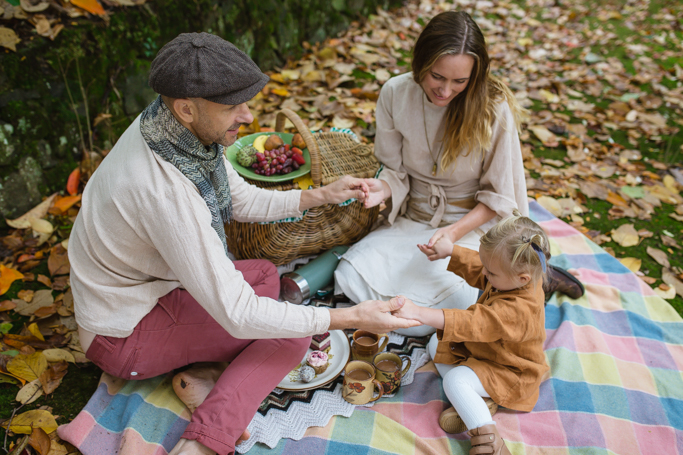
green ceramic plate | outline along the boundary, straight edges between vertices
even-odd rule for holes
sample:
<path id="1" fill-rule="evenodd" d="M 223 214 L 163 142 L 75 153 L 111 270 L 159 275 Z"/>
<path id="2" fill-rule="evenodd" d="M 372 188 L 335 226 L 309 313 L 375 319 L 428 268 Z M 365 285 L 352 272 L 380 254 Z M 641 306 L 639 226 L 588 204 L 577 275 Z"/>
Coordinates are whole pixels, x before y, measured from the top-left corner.
<path id="1" fill-rule="evenodd" d="M 244 177 L 252 180 L 270 182 L 279 182 L 291 180 L 309 173 L 311 168 L 309 152 L 307 148 L 303 149 L 303 155 L 306 162 L 297 169 L 287 174 L 281 175 L 278 174 L 270 176 L 256 174 L 251 167 L 247 168 L 239 164 L 236 159 L 236 155 L 239 150 L 245 146 L 252 145 L 257 136 L 265 135 L 277 135 L 282 138 L 284 143 L 291 144 L 292 134 L 288 133 L 268 132 L 263 133 L 256 133 L 240 138 L 232 145 L 224 150 L 227 159 L 238 173 Z"/>

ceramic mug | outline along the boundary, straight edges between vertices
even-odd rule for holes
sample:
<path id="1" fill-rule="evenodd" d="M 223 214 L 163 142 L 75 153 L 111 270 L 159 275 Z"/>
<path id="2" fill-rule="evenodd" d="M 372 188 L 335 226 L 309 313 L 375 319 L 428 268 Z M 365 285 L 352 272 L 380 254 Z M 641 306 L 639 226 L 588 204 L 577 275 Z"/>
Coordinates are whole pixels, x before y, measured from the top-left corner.
<path id="1" fill-rule="evenodd" d="M 407 373 L 411 365 L 411 359 L 407 356 L 400 357 L 399 355 L 389 352 L 384 352 L 376 354 L 373 360 L 373 365 L 376 369 L 376 377 L 382 385 L 384 394 L 388 394 L 396 392 L 400 386 L 402 377 Z M 407 361 L 406 367 L 402 368 L 404 361 Z"/>
<path id="2" fill-rule="evenodd" d="M 375 401 L 382 397 L 383 393 L 383 389 L 382 385 L 375 377 L 376 372 L 374 367 L 368 362 L 355 360 L 348 363 L 345 368 L 345 373 L 343 383 L 342 397 L 348 402 L 355 405 L 360 405 Z M 373 399 L 375 388 L 378 394 Z"/>
<path id="3" fill-rule="evenodd" d="M 363 360 L 372 363 L 374 356 L 379 352 L 383 351 L 389 340 L 388 336 L 385 334 L 376 334 L 371 332 L 360 330 L 356 330 L 353 335 L 353 340 L 351 348 L 351 356 L 353 360 Z M 380 345 L 380 339 L 384 338 L 383 342 Z"/>

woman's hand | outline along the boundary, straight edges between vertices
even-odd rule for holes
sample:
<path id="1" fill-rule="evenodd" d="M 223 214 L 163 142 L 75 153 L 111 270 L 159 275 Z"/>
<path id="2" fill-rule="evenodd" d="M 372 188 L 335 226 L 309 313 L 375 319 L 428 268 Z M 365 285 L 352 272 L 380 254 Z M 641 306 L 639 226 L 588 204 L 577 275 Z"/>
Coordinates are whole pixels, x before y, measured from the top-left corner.
<path id="1" fill-rule="evenodd" d="M 441 259 L 451 256 L 453 249 L 453 242 L 450 241 L 450 238 L 444 235 L 438 238 L 438 239 L 433 246 L 426 245 L 420 244 L 417 245 L 421 252 L 423 252 L 427 256 L 430 261 Z"/>
<path id="2" fill-rule="evenodd" d="M 388 184 L 382 180 L 376 179 L 364 179 L 365 183 L 368 189 L 368 195 L 364 203 L 365 208 L 371 208 L 378 205 L 383 201 L 387 199 L 391 196 L 391 190 Z"/>
<path id="3" fill-rule="evenodd" d="M 460 234 L 457 228 L 457 222 L 449 226 L 446 226 L 437 230 L 430 239 L 427 245 L 429 248 L 433 248 L 438 241 L 442 238 L 445 238 L 449 240 L 452 245 L 464 235 Z"/>

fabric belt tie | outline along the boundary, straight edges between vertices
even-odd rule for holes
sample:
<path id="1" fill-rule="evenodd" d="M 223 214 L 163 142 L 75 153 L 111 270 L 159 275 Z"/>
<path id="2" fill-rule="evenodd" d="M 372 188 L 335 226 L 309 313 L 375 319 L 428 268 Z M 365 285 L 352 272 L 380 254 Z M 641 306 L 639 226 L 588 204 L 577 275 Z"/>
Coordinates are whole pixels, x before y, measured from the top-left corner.
<path id="1" fill-rule="evenodd" d="M 430 188 L 431 194 L 428 198 L 428 203 L 431 209 L 434 210 L 434 214 L 432 218 L 429 223 L 432 228 L 437 228 L 441 221 L 445 212 L 445 206 L 447 202 L 447 198 L 443 187 L 434 184 L 430 184 Z"/>
<path id="2" fill-rule="evenodd" d="M 411 184 L 414 190 L 419 194 L 430 194 L 426 197 L 412 197 L 407 201 L 411 207 L 412 217 L 416 217 L 423 222 L 428 222 L 432 228 L 436 228 L 441 225 L 448 205 L 464 209 L 471 210 L 477 205 L 477 201 L 472 197 L 464 199 L 449 199 L 444 186 L 420 181 L 416 179 L 412 179 Z M 420 208 L 419 204 L 427 204 L 432 212 L 427 214 L 424 209 Z"/>

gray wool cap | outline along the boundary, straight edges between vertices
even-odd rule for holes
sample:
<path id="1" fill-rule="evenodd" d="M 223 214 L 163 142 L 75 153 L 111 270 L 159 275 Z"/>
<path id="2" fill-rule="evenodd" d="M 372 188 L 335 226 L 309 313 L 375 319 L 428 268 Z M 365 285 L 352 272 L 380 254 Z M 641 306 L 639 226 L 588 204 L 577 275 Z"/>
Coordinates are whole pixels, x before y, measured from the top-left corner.
<path id="1" fill-rule="evenodd" d="M 234 105 L 243 103 L 251 99 L 265 86 L 269 79 L 248 56 L 231 43 L 215 35 L 204 33 L 183 33 L 162 47 L 151 64 L 149 79 L 149 85 L 156 93 L 173 98 L 202 98 L 219 104 Z"/>

